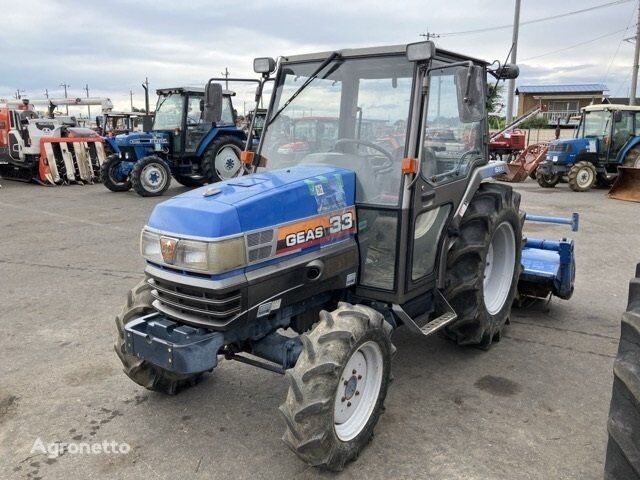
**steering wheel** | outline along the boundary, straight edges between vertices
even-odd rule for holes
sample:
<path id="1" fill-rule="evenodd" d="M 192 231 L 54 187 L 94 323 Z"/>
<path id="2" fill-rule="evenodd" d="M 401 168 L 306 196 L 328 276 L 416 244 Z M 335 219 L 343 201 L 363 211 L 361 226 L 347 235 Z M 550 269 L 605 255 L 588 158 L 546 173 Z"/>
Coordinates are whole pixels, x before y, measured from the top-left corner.
<path id="1" fill-rule="evenodd" d="M 364 140 L 348 138 L 340 138 L 335 143 L 333 148 L 337 150 L 339 146 L 349 144 L 362 145 L 377 151 L 388 159 L 380 165 L 372 165 L 375 174 L 385 173 L 391 170 L 395 160 L 392 154 L 382 147 L 372 142 Z"/>

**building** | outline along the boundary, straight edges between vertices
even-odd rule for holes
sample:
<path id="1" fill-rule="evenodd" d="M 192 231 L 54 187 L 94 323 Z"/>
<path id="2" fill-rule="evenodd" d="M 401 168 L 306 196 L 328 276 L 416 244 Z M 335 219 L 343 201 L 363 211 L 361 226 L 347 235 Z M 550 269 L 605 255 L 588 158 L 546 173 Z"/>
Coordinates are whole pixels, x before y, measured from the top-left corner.
<path id="1" fill-rule="evenodd" d="M 577 122 L 576 117 L 580 112 L 581 108 L 591 104 L 601 104 L 608 96 L 605 92 L 609 90 L 605 84 L 574 84 L 572 85 L 525 85 L 517 87 L 516 92 L 518 99 L 518 105 L 517 116 L 519 117 L 542 104 L 547 108 L 542 114 L 547 120 L 550 126 L 555 126 L 559 118 L 561 125 L 573 125 Z"/>

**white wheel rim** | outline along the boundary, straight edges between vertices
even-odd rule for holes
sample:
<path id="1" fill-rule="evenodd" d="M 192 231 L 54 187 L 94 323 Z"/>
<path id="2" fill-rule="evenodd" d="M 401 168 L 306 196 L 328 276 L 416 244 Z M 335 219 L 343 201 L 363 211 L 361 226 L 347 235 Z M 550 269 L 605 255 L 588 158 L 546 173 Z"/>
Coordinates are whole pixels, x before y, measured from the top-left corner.
<path id="1" fill-rule="evenodd" d="M 588 168 L 583 168 L 578 171 L 576 177 L 576 181 L 579 187 L 585 187 L 591 184 L 593 180 L 593 172 Z"/>
<path id="2" fill-rule="evenodd" d="M 373 412 L 379 396 L 382 383 L 384 365 L 382 352 L 377 342 L 369 341 L 360 346 L 352 355 L 346 365 L 340 378 L 340 382 L 337 389 L 334 405 L 334 428 L 339 439 L 343 441 L 349 441 L 356 437 L 364 428 L 368 422 Z"/>
<path id="3" fill-rule="evenodd" d="M 494 233 L 488 248 L 485 261 L 483 288 L 483 294 L 486 310 L 492 315 L 497 314 L 503 307 L 508 297 L 512 285 L 516 254 L 516 243 L 514 231 L 510 223 L 505 221 L 499 225 Z"/>
<path id="4" fill-rule="evenodd" d="M 226 145 L 218 151 L 215 158 L 214 167 L 219 178 L 223 180 L 233 178 L 237 176 L 241 169 L 240 155 L 240 151 L 237 147 L 230 145 Z"/>
<path id="5" fill-rule="evenodd" d="M 167 179 L 165 170 L 159 164 L 151 163 L 144 167 L 141 173 L 141 181 L 147 191 L 154 193 L 162 190 L 165 184 Z"/>

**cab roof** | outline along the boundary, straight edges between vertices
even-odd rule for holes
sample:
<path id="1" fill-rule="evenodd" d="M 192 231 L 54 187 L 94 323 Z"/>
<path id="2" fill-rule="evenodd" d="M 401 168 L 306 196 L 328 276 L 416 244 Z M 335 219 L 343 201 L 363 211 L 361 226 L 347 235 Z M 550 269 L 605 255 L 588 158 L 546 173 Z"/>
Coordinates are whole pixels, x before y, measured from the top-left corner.
<path id="1" fill-rule="evenodd" d="M 640 111 L 640 106 L 634 106 L 619 104 L 599 104 L 597 105 L 590 105 L 583 108 L 583 111 L 587 112 L 596 111 L 609 111 L 613 110 L 632 111 Z"/>
<path id="2" fill-rule="evenodd" d="M 204 95 L 205 90 L 203 87 L 181 86 L 176 87 L 170 87 L 158 89 L 156 90 L 156 94 L 160 95 L 172 93 Z M 228 90 L 223 90 L 223 95 L 231 96 L 235 96 L 235 92 Z"/>
<path id="3" fill-rule="evenodd" d="M 400 44 L 398 45 L 379 46 L 373 47 L 357 48 L 337 50 L 344 58 L 365 56 L 388 55 L 404 55 L 406 52 L 407 44 Z M 322 52 L 294 55 L 282 58 L 285 63 L 295 62 L 318 61 L 323 60 L 333 53 L 333 51 L 325 51 Z M 453 61 L 466 61 L 470 60 L 475 63 L 489 66 L 489 62 L 472 57 L 437 48 L 436 49 L 436 58 L 442 58 L 449 59 Z"/>

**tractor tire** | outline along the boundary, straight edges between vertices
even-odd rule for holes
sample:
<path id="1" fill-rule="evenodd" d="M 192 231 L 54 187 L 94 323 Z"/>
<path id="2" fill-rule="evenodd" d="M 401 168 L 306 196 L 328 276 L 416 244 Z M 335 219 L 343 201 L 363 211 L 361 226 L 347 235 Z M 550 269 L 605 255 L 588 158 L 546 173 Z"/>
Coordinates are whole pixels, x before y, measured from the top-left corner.
<path id="1" fill-rule="evenodd" d="M 171 173 L 170 168 L 164 160 L 157 156 L 147 156 L 137 161 L 131 172 L 130 176 L 132 187 L 140 196 L 147 197 L 160 196 L 167 190 L 171 182 Z"/>
<path id="2" fill-rule="evenodd" d="M 511 187 L 495 183 L 482 183 L 470 203 L 462 219 L 447 258 L 447 267 L 444 295 L 459 317 L 444 329 L 444 334 L 461 345 L 473 345 L 488 349 L 494 340 L 499 342 L 503 326 L 509 321 L 512 304 L 516 295 L 520 269 L 523 216 L 519 213 L 520 194 L 513 191 Z"/>
<path id="3" fill-rule="evenodd" d="M 618 352 L 614 365 L 614 377 L 608 424 L 608 440 L 605 465 L 605 480 L 640 480 L 640 263 L 636 268 L 636 277 L 630 281 L 628 304 L 627 310 L 622 317 L 620 341 Z"/>
<path id="4" fill-rule="evenodd" d="M 128 293 L 127 300 L 120 313 L 115 320 L 117 331 L 117 336 L 114 348 L 123 365 L 125 374 L 136 383 L 150 390 L 172 395 L 187 387 L 195 385 L 202 379 L 203 373 L 188 375 L 181 375 L 165 370 L 146 361 L 126 353 L 124 345 L 124 328 L 126 324 L 135 319 L 154 311 L 152 305 L 151 287 L 144 279 Z"/>
<path id="5" fill-rule="evenodd" d="M 537 180 L 536 173 L 537 175 L 537 169 L 532 171 L 531 170 L 528 175 L 530 179 L 535 180 Z"/>
<path id="6" fill-rule="evenodd" d="M 119 154 L 115 153 L 107 157 L 100 170 L 100 178 L 105 187 L 114 192 L 123 192 L 131 190 L 131 182 L 129 178 L 123 179 L 116 178 L 113 173 L 113 171 L 122 161 Z"/>
<path id="7" fill-rule="evenodd" d="M 589 161 L 580 161 L 573 165 L 568 172 L 568 182 L 571 189 L 576 192 L 585 192 L 590 190 L 596 183 L 597 175 L 595 168 Z"/>
<path id="8" fill-rule="evenodd" d="M 544 174 L 537 169 L 535 172 L 535 179 L 541 188 L 553 188 L 559 183 L 561 179 L 559 174 L 548 175 Z"/>
<path id="9" fill-rule="evenodd" d="M 243 166 L 240 160 L 240 153 L 244 148 L 244 144 L 239 138 L 229 135 L 222 135 L 215 138 L 207 148 L 201 160 L 201 173 L 206 183 L 213 183 L 243 175 Z"/>
<path id="10" fill-rule="evenodd" d="M 326 311 L 320 312 L 320 320 L 310 333 L 302 335 L 303 350 L 294 368 L 285 372 L 290 386 L 286 399 L 279 409 L 285 422 L 286 429 L 283 440 L 297 456 L 310 465 L 334 471 L 341 471 L 347 462 L 354 460 L 372 438 L 374 428 L 384 410 L 383 406 L 391 376 L 391 360 L 395 350 L 390 338 L 392 329 L 380 313 L 366 306 L 340 303 L 337 309 L 330 313 Z"/>
<path id="11" fill-rule="evenodd" d="M 623 166 L 627 167 L 638 168 L 640 169 L 640 145 L 638 145 L 629 150 L 626 155 L 623 162 Z"/>

